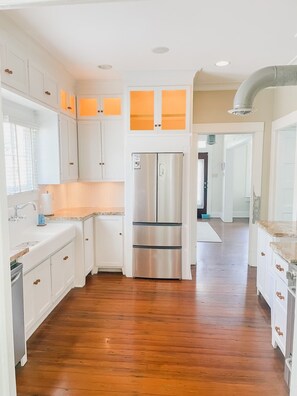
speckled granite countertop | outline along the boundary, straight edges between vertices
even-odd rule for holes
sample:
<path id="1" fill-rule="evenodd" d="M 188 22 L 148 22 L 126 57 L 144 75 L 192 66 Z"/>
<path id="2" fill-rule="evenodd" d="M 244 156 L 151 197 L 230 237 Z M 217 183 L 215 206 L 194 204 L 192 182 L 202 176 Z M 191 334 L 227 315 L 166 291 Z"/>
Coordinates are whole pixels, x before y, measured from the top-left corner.
<path id="1" fill-rule="evenodd" d="M 287 221 L 260 221 L 259 220 L 258 225 L 262 228 L 269 234 L 274 237 L 296 237 L 297 239 L 297 222 Z"/>
<path id="2" fill-rule="evenodd" d="M 289 263 L 292 264 L 297 264 L 297 242 L 271 242 L 270 245 L 273 251 Z"/>
<path id="3" fill-rule="evenodd" d="M 72 208 L 62 209 L 55 211 L 54 215 L 50 216 L 46 216 L 46 222 L 59 221 L 83 221 L 93 216 L 100 215 L 124 215 L 124 208 L 122 207 L 81 207 L 77 208 Z"/>
<path id="4" fill-rule="evenodd" d="M 16 260 L 24 255 L 29 252 L 29 248 L 27 246 L 26 248 L 12 249 L 10 251 L 10 262 L 12 262 Z"/>

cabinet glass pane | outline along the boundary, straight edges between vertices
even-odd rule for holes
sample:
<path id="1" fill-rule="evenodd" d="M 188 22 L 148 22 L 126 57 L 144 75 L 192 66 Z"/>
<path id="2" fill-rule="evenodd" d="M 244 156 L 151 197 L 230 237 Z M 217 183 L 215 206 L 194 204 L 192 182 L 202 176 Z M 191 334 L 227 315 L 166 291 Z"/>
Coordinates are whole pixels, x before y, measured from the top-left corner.
<path id="1" fill-rule="evenodd" d="M 186 129 L 186 90 L 162 90 L 162 130 L 182 130 Z"/>
<path id="2" fill-rule="evenodd" d="M 76 107 L 75 101 L 75 97 L 74 95 L 70 95 L 69 102 L 69 107 L 71 107 L 67 109 L 73 114 L 75 114 L 75 105 Z"/>
<path id="3" fill-rule="evenodd" d="M 154 130 L 154 91 L 130 91 L 130 130 Z"/>
<path id="4" fill-rule="evenodd" d="M 121 98 L 103 98 L 103 114 L 106 116 L 114 116 L 121 115 Z"/>
<path id="5" fill-rule="evenodd" d="M 95 98 L 80 98 L 79 101 L 79 116 L 97 116 L 98 114 L 98 110 L 97 99 Z"/>
<path id="6" fill-rule="evenodd" d="M 67 93 L 63 90 L 61 90 L 60 93 L 60 97 L 61 109 L 66 110 L 67 108 Z"/>

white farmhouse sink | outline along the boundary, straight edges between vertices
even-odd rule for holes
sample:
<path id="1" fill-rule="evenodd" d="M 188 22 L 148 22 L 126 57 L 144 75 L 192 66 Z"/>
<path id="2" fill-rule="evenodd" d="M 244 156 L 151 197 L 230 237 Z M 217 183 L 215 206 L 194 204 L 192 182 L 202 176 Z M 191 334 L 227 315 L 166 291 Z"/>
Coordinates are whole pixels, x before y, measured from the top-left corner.
<path id="1" fill-rule="evenodd" d="M 75 226 L 71 224 L 59 223 L 50 223 L 43 227 L 32 226 L 24 230 L 18 238 L 20 242 L 12 250 L 19 250 L 28 247 L 30 251 L 18 259 L 18 261 L 23 263 L 24 274 L 43 261 L 75 238 Z"/>

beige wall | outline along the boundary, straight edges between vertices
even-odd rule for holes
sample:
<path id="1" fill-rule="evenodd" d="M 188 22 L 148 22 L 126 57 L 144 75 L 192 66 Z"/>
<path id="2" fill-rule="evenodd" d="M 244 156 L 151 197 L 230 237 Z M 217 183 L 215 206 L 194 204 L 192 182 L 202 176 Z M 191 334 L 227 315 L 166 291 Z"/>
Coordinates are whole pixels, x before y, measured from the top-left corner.
<path id="1" fill-rule="evenodd" d="M 273 118 L 274 104 L 274 93 L 273 89 L 266 89 L 259 93 L 256 98 L 254 104 L 256 111 L 253 113 L 244 117 L 236 116 L 229 114 L 227 111 L 233 107 L 233 99 L 236 91 L 198 91 L 194 92 L 193 105 L 193 123 L 214 123 L 263 122 L 265 123 L 263 149 L 262 187 L 262 198 L 261 217 L 266 220 L 268 212 L 269 173 L 271 132 L 271 123 Z"/>
<path id="2" fill-rule="evenodd" d="M 297 87 L 295 86 L 291 86 L 289 87 L 280 87 L 276 89 L 275 90 L 274 97 L 273 116 L 273 120 L 275 120 L 297 110 Z"/>

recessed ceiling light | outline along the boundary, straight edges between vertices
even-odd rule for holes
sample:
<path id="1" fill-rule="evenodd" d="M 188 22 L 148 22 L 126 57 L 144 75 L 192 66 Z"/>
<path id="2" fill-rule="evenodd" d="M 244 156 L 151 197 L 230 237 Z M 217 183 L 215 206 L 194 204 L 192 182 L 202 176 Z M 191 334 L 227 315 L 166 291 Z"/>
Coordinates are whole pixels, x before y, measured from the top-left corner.
<path id="1" fill-rule="evenodd" d="M 112 68 L 112 65 L 106 64 L 100 64 L 102 65 L 98 65 L 98 68 L 105 70 L 108 70 Z"/>
<path id="2" fill-rule="evenodd" d="M 156 47 L 152 49 L 152 53 L 153 52 L 157 54 L 163 54 L 169 51 L 169 48 L 165 47 Z"/>
<path id="3" fill-rule="evenodd" d="M 214 64 L 218 67 L 222 67 L 226 66 L 230 64 L 230 63 L 231 62 L 222 60 L 217 62 Z"/>

